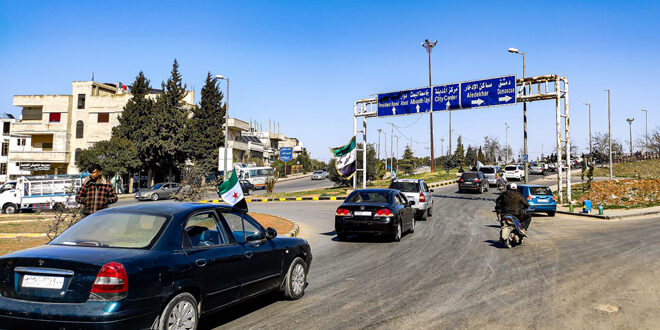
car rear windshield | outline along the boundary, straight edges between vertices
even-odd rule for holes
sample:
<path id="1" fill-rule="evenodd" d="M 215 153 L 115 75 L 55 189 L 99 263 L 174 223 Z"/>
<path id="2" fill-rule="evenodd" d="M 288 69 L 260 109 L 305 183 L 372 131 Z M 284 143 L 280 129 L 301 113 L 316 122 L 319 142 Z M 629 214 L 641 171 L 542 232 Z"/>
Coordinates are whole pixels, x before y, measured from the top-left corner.
<path id="1" fill-rule="evenodd" d="M 531 196 L 532 195 L 552 195 L 552 191 L 547 187 L 531 187 L 529 188 Z"/>
<path id="2" fill-rule="evenodd" d="M 518 169 L 517 166 L 506 166 L 505 169 L 507 171 L 514 171 Z"/>
<path id="3" fill-rule="evenodd" d="M 480 170 L 482 173 L 492 174 L 495 173 L 495 169 L 490 167 L 484 167 L 480 168 Z"/>
<path id="4" fill-rule="evenodd" d="M 415 182 L 397 182 L 395 181 L 390 184 L 389 188 L 398 190 L 402 192 L 418 192 L 420 191 L 419 186 L 419 184 Z"/>
<path id="5" fill-rule="evenodd" d="M 145 248 L 151 244 L 161 230 L 167 219 L 166 217 L 157 215 L 136 213 L 104 213 L 93 214 L 83 219 L 54 239 L 50 244 L 65 245 L 90 246 L 125 248 Z"/>
<path id="6" fill-rule="evenodd" d="M 469 172 L 466 172 L 462 174 L 462 178 L 465 180 L 470 180 L 478 178 L 478 173 L 472 173 L 474 172 L 467 173 Z"/>
<path id="7" fill-rule="evenodd" d="M 350 203 L 390 203 L 390 192 L 386 191 L 355 191 L 348 196 L 345 202 Z"/>

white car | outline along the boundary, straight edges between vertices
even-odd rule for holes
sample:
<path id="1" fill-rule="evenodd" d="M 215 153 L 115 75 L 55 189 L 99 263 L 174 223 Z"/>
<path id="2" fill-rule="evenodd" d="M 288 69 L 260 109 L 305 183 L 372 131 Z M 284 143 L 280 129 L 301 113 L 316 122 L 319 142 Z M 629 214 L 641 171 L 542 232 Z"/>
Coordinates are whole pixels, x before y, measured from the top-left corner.
<path id="1" fill-rule="evenodd" d="M 433 192 L 423 180 L 419 179 L 395 179 L 389 184 L 389 189 L 395 189 L 401 191 L 408 201 L 413 201 L 416 203 L 412 207 L 415 211 L 415 218 L 418 219 L 427 220 L 427 218 L 432 217 L 433 199 L 431 193 Z"/>
<path id="2" fill-rule="evenodd" d="M 328 172 L 324 171 L 316 171 L 312 174 L 311 179 L 314 180 L 323 180 L 327 178 L 329 174 Z"/>
<path id="3" fill-rule="evenodd" d="M 521 181 L 525 179 L 524 169 L 523 165 L 506 165 L 504 169 L 504 175 L 505 179 L 509 180 L 514 179 Z"/>

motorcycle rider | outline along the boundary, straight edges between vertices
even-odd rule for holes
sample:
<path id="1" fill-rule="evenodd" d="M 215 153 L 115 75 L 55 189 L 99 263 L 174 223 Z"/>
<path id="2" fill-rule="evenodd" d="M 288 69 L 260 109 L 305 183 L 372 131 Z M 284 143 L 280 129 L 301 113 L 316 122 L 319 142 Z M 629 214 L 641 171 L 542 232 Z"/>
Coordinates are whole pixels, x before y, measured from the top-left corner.
<path id="1" fill-rule="evenodd" d="M 531 217 L 527 211 L 529 204 L 519 191 L 517 191 L 517 186 L 514 182 L 507 186 L 507 191 L 503 192 L 496 200 L 496 210 L 501 213 L 515 216 L 521 223 L 522 229 L 526 232 L 531 222 Z"/>

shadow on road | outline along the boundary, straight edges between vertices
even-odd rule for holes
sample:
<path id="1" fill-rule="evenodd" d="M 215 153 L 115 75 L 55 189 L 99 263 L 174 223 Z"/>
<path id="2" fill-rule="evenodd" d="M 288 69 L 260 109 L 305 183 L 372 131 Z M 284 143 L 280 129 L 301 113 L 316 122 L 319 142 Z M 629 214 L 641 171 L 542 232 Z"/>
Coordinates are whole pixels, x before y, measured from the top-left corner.
<path id="1" fill-rule="evenodd" d="M 332 238 L 332 242 L 349 243 L 392 243 L 391 239 L 390 239 L 389 235 L 380 234 L 382 235 L 353 234 L 348 236 L 346 241 L 339 241 L 336 236 Z M 403 239 L 410 233 L 404 233 L 402 239 Z"/>
<path id="2" fill-rule="evenodd" d="M 454 199 L 473 200 L 493 201 L 495 201 L 495 198 L 481 197 L 460 196 L 458 195 L 442 195 L 434 194 L 431 196 L 438 198 L 449 198 Z"/>
<path id="3" fill-rule="evenodd" d="M 335 230 L 328 232 L 324 233 L 320 233 L 320 235 L 329 236 L 334 236 L 336 235 L 336 231 Z"/>
<path id="4" fill-rule="evenodd" d="M 255 312 L 281 300 L 282 300 L 280 292 L 271 292 L 250 300 L 240 303 L 236 305 L 212 314 L 200 319 L 199 329 L 212 329 L 233 321 L 251 313 Z"/>
<path id="5" fill-rule="evenodd" d="M 487 240 L 483 242 L 486 243 L 488 243 L 491 247 L 495 247 L 501 249 L 509 249 L 502 245 L 497 241 L 493 240 Z"/>
<path id="6" fill-rule="evenodd" d="M 486 227 L 494 228 L 498 228 L 498 229 L 502 226 L 498 225 L 486 225 Z"/>

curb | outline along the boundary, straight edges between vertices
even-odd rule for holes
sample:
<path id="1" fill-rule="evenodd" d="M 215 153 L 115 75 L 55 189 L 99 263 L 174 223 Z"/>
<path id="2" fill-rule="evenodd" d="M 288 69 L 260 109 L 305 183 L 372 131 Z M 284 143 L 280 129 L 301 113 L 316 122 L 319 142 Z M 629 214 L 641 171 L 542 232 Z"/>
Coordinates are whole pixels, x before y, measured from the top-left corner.
<path id="1" fill-rule="evenodd" d="M 442 186 L 450 185 L 458 182 L 458 179 L 454 179 L 454 180 L 447 181 L 445 182 L 430 184 L 428 184 L 429 188 L 434 188 Z"/>
<path id="2" fill-rule="evenodd" d="M 292 229 L 284 235 L 286 236 L 293 237 L 298 237 L 298 236 L 300 233 L 300 225 L 296 222 L 288 219 L 282 218 L 293 223 L 294 225 Z"/>
<path id="3" fill-rule="evenodd" d="M 660 211 L 653 211 L 637 213 L 632 214 L 620 215 L 609 216 L 605 215 L 598 215 L 583 213 L 575 213 L 564 211 L 557 210 L 556 213 L 568 215 L 587 217 L 599 219 L 604 220 L 613 220 L 629 218 L 650 215 L 655 215 L 660 214 Z"/>
<path id="4" fill-rule="evenodd" d="M 246 203 L 256 203 L 277 202 L 300 201 L 332 201 L 343 200 L 348 196 L 339 196 L 325 197 L 298 197 L 276 198 L 245 198 Z M 211 200 L 204 200 L 198 201 L 201 203 L 223 203 L 223 201 L 216 199 Z"/>

